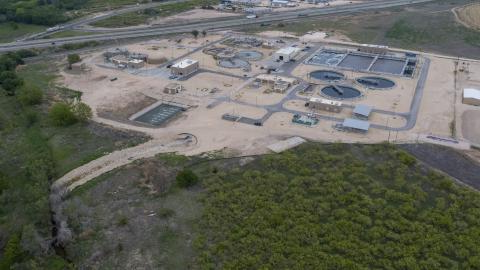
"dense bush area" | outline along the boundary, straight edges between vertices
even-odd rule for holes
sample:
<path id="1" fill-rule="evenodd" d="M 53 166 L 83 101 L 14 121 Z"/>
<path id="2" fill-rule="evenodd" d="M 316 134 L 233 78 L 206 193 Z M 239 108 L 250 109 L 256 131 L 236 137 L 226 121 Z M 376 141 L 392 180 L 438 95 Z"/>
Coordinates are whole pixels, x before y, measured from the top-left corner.
<path id="1" fill-rule="evenodd" d="M 198 177 L 193 171 L 186 169 L 184 169 L 178 173 L 176 177 L 176 181 L 178 186 L 184 188 L 190 187 L 194 185 L 198 182 Z"/>
<path id="2" fill-rule="evenodd" d="M 424 168 L 407 154 L 390 145 L 363 146 L 307 144 L 295 150 L 262 158 L 244 170 L 235 169 L 226 173 L 217 173 L 205 181 L 204 212 L 199 226 L 201 233 L 196 242 L 199 252 L 198 263 L 202 269 L 433 269 L 480 269 L 480 194 L 456 185 L 445 177 Z"/>

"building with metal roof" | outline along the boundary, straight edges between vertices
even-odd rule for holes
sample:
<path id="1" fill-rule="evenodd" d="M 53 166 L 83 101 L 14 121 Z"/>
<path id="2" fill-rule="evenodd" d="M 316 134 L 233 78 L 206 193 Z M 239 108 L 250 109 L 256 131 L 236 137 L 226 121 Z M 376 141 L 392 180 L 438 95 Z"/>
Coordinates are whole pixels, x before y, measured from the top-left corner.
<path id="1" fill-rule="evenodd" d="M 465 88 L 463 92 L 463 98 L 462 102 L 465 104 L 471 105 L 480 106 L 480 90 L 471 88 Z"/>
<path id="2" fill-rule="evenodd" d="M 370 124 L 368 121 L 360 120 L 351 118 L 347 118 L 346 120 L 345 118 L 342 124 L 343 129 L 351 131 L 360 132 L 366 132 L 369 130 Z"/>
<path id="3" fill-rule="evenodd" d="M 279 49 L 276 53 L 275 51 L 274 57 L 275 61 L 279 61 L 288 62 L 295 58 L 295 56 L 297 56 L 300 51 L 301 50 L 297 47 L 286 47 Z"/>
<path id="4" fill-rule="evenodd" d="M 362 104 L 357 104 L 359 105 L 356 105 L 353 111 L 354 116 L 355 116 L 361 119 L 368 119 L 374 107 Z"/>

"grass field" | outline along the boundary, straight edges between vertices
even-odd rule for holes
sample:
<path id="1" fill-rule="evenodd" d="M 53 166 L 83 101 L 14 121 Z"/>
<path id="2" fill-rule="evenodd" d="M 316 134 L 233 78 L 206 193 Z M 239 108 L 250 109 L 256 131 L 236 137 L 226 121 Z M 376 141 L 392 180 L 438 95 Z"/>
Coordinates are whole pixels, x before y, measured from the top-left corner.
<path id="1" fill-rule="evenodd" d="M 118 8 L 127 5 L 134 5 L 138 3 L 148 3 L 148 1 L 138 0 L 87 0 L 85 6 L 87 9 L 98 10 L 105 10 Z"/>
<path id="2" fill-rule="evenodd" d="M 0 43 L 12 42 L 22 37 L 39 32 L 43 32 L 46 28 L 45 26 L 41 26 L 28 24 L 14 23 L 0 23 Z"/>
<path id="3" fill-rule="evenodd" d="M 93 32 L 78 31 L 74 30 L 67 30 L 65 31 L 57 32 L 50 35 L 43 37 L 47 39 L 52 38 L 61 38 L 70 37 L 83 36 L 97 34 Z"/>
<path id="4" fill-rule="evenodd" d="M 128 13 L 112 17 L 94 23 L 91 25 L 98 27 L 116 28 L 146 24 L 148 20 L 156 17 L 164 17 L 171 16 L 176 14 L 194 9 L 203 5 L 212 4 L 216 4 L 219 2 L 216 0 L 189 0 L 189 1 L 174 3 L 166 3 L 158 7 L 136 12 Z"/>

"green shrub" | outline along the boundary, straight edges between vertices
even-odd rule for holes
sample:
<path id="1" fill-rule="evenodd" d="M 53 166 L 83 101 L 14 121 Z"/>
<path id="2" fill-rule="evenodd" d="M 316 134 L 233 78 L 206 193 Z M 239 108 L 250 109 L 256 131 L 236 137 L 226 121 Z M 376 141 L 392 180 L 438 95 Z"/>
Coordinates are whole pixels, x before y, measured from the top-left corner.
<path id="1" fill-rule="evenodd" d="M 404 164 L 408 166 L 411 166 L 415 164 L 416 163 L 416 159 L 414 157 L 403 151 L 401 151 L 397 153 L 397 155 L 398 159 Z"/>
<path id="2" fill-rule="evenodd" d="M 0 195 L 1 195 L 3 191 L 7 190 L 9 186 L 9 184 L 6 177 L 0 174 Z"/>
<path id="3" fill-rule="evenodd" d="M 50 110 L 49 115 L 50 118 L 52 122 L 55 126 L 68 126 L 73 124 L 77 122 L 77 119 L 74 113 L 69 105 L 63 102 L 59 102 L 59 103 L 54 104 Z"/>
<path id="4" fill-rule="evenodd" d="M 28 127 L 30 127 L 35 124 L 39 120 L 39 116 L 37 112 L 33 110 L 29 109 L 26 109 L 23 114 L 25 121 L 25 125 Z"/>
<path id="5" fill-rule="evenodd" d="M 18 99 L 24 106 L 35 105 L 42 103 L 43 93 L 38 87 L 30 85 L 23 85 L 19 90 L 19 92 L 17 96 Z"/>
<path id="6" fill-rule="evenodd" d="M 124 216 L 120 217 L 117 223 L 118 226 L 124 226 L 128 224 L 128 218 Z"/>
<path id="7" fill-rule="evenodd" d="M 0 263 L 0 269 L 3 270 L 11 269 L 14 263 L 18 261 L 21 257 L 22 255 L 22 251 L 20 243 L 20 236 L 17 234 L 13 234 L 10 238 L 6 244 L 1 262 Z"/>
<path id="8" fill-rule="evenodd" d="M 11 96 L 15 95 L 16 89 L 22 85 L 23 85 L 23 80 L 17 76 L 15 72 L 13 71 L 8 70 L 0 73 L 0 84 L 7 94 Z"/>
<path id="9" fill-rule="evenodd" d="M 86 104 L 82 102 L 77 102 L 72 106 L 72 110 L 75 116 L 78 121 L 85 122 L 89 120 L 92 116 L 92 111 L 90 107 Z"/>
<path id="10" fill-rule="evenodd" d="M 175 211 L 171 209 L 167 208 L 163 208 L 159 209 L 157 213 L 158 213 L 159 217 L 163 218 L 167 218 L 172 217 L 175 213 Z"/>
<path id="11" fill-rule="evenodd" d="M 81 60 L 80 56 L 77 54 L 69 54 L 67 58 L 68 62 L 68 68 L 70 69 L 72 68 L 72 64 L 80 62 Z"/>
<path id="12" fill-rule="evenodd" d="M 199 178 L 198 177 L 194 172 L 188 169 L 184 169 L 177 174 L 176 179 L 177 184 L 181 187 L 184 188 L 190 187 L 198 183 Z"/>

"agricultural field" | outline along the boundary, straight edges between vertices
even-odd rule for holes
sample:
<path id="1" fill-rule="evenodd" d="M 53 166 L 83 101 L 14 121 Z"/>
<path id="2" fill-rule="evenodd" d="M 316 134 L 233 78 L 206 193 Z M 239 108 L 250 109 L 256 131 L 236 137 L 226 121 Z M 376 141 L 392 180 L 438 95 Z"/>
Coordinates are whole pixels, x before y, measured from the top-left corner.
<path id="1" fill-rule="evenodd" d="M 207 158 L 164 155 L 116 170 L 74 191 L 65 203 L 75 235 L 79 236 L 67 249 L 71 260 L 77 265 L 84 267 L 92 266 L 104 269 L 125 269 L 138 268 L 213 269 L 219 268 L 238 269 L 259 268 L 284 269 L 303 269 L 313 267 L 320 269 L 367 269 L 378 268 L 401 269 L 416 267 L 427 269 L 475 269 L 480 267 L 478 237 L 480 194 L 458 185 L 447 177 L 433 171 L 399 148 L 385 144 L 371 146 L 310 143 L 285 153 L 245 158 L 232 158 L 211 160 Z M 174 178 L 178 171 L 193 170 L 200 180 L 199 184 L 185 189 L 178 186 Z"/>

